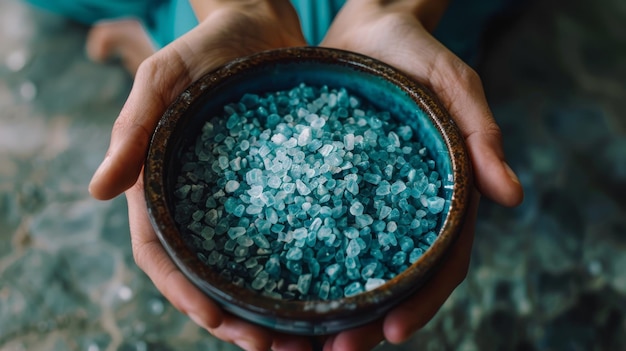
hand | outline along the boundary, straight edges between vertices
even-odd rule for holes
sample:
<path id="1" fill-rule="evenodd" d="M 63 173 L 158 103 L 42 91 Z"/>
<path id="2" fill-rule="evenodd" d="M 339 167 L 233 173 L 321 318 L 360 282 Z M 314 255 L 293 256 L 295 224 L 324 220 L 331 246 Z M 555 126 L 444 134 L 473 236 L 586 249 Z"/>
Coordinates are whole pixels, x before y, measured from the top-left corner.
<path id="1" fill-rule="evenodd" d="M 393 1 L 383 5 L 365 1 L 349 1 L 337 16 L 321 45 L 358 52 L 378 59 L 403 71 L 435 92 L 458 125 L 466 143 L 474 171 L 475 185 L 480 193 L 505 206 L 514 206 L 522 202 L 523 192 L 518 179 L 506 163 L 501 145 L 501 132 L 491 114 L 478 75 L 468 66 L 431 36 L 428 30 L 433 28 L 445 8 L 442 1 Z M 475 192 L 460 239 L 455 244 L 449 258 L 434 277 L 410 299 L 388 313 L 384 319 L 366 326 L 343 332 L 328 339 L 323 350 L 368 350 L 385 339 L 395 344 L 404 341 L 431 319 L 456 287 L 465 279 L 470 260 L 479 195 Z"/>
<path id="2" fill-rule="evenodd" d="M 247 350 L 267 350 L 273 345 L 274 349 L 308 349 L 308 341 L 303 338 L 282 336 L 243 321 L 222 311 L 216 304 L 190 283 L 169 258 L 160 243 L 149 222 L 144 196 L 142 168 L 151 135 L 165 109 L 189 84 L 211 70 L 233 59 L 260 51 L 274 48 L 305 45 L 297 15 L 287 0 L 281 2 L 247 1 L 244 7 L 234 1 L 201 2 L 195 10 L 201 22 L 196 28 L 145 60 L 140 66 L 130 95 L 113 127 L 110 145 L 104 160 L 91 181 L 90 192 L 97 199 L 110 199 L 125 191 L 128 204 L 133 253 L 138 266 L 144 270 L 164 296 L 181 312 L 189 315 L 195 322 L 223 340 L 235 343 Z M 209 8 L 202 7 L 210 3 L 218 5 Z"/>

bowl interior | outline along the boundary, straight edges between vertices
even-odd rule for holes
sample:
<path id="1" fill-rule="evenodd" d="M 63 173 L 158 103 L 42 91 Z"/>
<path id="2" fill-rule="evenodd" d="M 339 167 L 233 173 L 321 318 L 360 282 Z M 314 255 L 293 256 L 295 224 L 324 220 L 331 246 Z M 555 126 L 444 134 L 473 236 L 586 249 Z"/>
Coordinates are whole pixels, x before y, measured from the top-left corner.
<path id="1" fill-rule="evenodd" d="M 283 331 L 308 334 L 321 334 L 355 326 L 373 319 L 419 287 L 424 282 L 455 239 L 464 214 L 468 182 L 467 159 L 460 135 L 446 113 L 428 91 L 393 69 L 372 59 L 355 54 L 319 48 L 300 48 L 263 53 L 233 62 L 196 81 L 166 112 L 154 135 L 146 165 L 146 195 L 153 224 L 167 251 L 180 268 L 194 283 L 228 310 L 250 320 Z M 440 196 L 447 200 L 438 225 L 438 238 L 424 255 L 404 272 L 377 289 L 337 301 L 278 301 L 238 287 L 219 277 L 219 273 L 204 265 L 182 239 L 172 218 L 174 186 L 181 166 L 180 161 L 182 153 L 195 142 L 205 122 L 221 113 L 224 105 L 237 101 L 246 93 L 263 93 L 290 89 L 301 83 L 314 86 L 342 87 L 379 109 L 387 111 L 401 124 L 409 125 L 436 164 L 436 170 L 441 176 L 442 184 Z M 355 311 L 366 311 L 360 314 Z"/>

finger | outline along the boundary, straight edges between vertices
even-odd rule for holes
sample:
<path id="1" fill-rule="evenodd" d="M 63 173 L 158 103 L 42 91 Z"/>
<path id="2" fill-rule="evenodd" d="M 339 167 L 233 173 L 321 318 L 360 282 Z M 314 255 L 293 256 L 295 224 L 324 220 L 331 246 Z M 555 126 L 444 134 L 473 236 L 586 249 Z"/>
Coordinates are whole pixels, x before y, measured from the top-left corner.
<path id="1" fill-rule="evenodd" d="M 379 320 L 361 327 L 356 328 L 341 332 L 332 338 L 327 340 L 323 351 L 369 351 L 377 345 L 383 340 L 383 331 L 382 333 L 383 320 Z"/>
<path id="2" fill-rule="evenodd" d="M 309 338 L 294 335 L 280 334 L 276 334 L 274 338 L 272 346 L 272 351 L 290 351 L 294 350 L 303 351 L 313 351 L 318 350 L 312 346 L 318 342 Z"/>
<path id="3" fill-rule="evenodd" d="M 268 351 L 272 345 L 272 334 L 266 329 L 244 321 L 230 314 L 224 314 L 223 322 L 216 328 L 212 328 L 208 329 L 213 335 L 220 339 L 237 345 L 247 351 Z M 295 350 L 299 349 L 291 349 Z"/>
<path id="4" fill-rule="evenodd" d="M 129 96 L 113 126 L 110 144 L 105 158 L 92 178 L 89 187 L 90 193 L 96 198 L 106 200 L 114 197 L 123 192 L 134 184 L 142 167 L 152 133 L 162 114 L 175 97 L 187 86 L 190 81 L 188 77 L 186 67 L 181 59 L 171 51 L 164 51 L 154 55 L 142 63 L 138 71 Z"/>
<path id="5" fill-rule="evenodd" d="M 474 229 L 479 199 L 479 195 L 475 192 L 472 197 L 464 225 L 464 229 L 439 269 L 433 276 L 420 290 L 407 301 L 395 308 L 386 316 L 383 327 L 385 338 L 392 343 L 401 343 L 410 337 L 413 333 L 421 328 L 432 319 L 439 309 L 458 285 L 465 279 L 469 265 L 474 234 Z"/>
<path id="6" fill-rule="evenodd" d="M 523 198 L 523 190 L 517 177 L 506 162 L 502 147 L 501 132 L 489 108 L 478 74 L 454 55 L 446 51 L 435 61 L 430 82 L 431 86 L 455 120 L 465 139 L 476 176 L 476 186 L 483 195 L 505 206 L 514 206 L 520 204 Z"/>
<path id="7" fill-rule="evenodd" d="M 143 193 L 143 186 L 140 182 L 126 192 L 128 207 L 133 253 L 138 266 L 147 274 L 161 293 L 179 310 L 183 313 L 189 315 L 192 320 L 206 329 L 218 327 L 223 320 L 221 309 L 187 279 L 171 260 L 163 248 L 152 228 L 149 221 Z"/>
<path id="8" fill-rule="evenodd" d="M 483 195 L 505 206 L 515 206 L 523 201 L 523 190 L 517 177 L 506 162 L 501 143 L 501 132 L 489 108 L 479 76 L 472 69 L 435 39 L 418 24 L 413 24 L 412 31 L 407 34 L 407 41 L 415 44 L 400 47 L 393 50 L 377 50 L 364 52 L 401 70 L 417 81 L 430 87 L 439 98 L 458 126 L 466 142 L 474 170 L 476 186 Z"/>

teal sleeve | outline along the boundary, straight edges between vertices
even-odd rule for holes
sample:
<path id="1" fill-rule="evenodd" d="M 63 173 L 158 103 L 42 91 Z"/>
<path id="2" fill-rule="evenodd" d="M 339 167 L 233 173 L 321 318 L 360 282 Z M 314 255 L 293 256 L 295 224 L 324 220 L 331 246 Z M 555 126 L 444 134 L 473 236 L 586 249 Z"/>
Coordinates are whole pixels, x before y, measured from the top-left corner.
<path id="1" fill-rule="evenodd" d="M 303 33 L 308 43 L 312 45 L 318 45 L 323 39 L 333 19 L 345 2 L 345 0 L 318 0 L 314 1 L 310 0 L 292 0 L 292 3 L 298 13 L 301 23 Z"/>

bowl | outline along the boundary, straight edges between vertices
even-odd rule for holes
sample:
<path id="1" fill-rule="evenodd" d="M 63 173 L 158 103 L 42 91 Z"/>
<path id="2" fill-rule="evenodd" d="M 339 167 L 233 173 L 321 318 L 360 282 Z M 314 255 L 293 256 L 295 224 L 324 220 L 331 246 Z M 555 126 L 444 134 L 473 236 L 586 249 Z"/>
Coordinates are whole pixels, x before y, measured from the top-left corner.
<path id="1" fill-rule="evenodd" d="M 460 234 L 468 204 L 471 181 L 470 165 L 463 139 L 455 124 L 435 96 L 426 88 L 394 68 L 376 60 L 356 53 L 326 48 L 302 47 L 268 51 L 235 60 L 211 72 L 189 86 L 164 113 L 153 135 L 145 164 L 145 192 L 149 216 L 155 231 L 167 253 L 187 278 L 227 311 L 246 320 L 281 332 L 305 335 L 329 334 L 356 327 L 377 319 L 423 286 L 445 258 L 448 251 Z M 384 284 L 366 290 L 359 286 L 358 293 L 327 299 L 293 299 L 292 293 L 280 293 L 279 297 L 245 287 L 226 269 L 217 269 L 205 262 L 214 244 L 209 241 L 207 251 L 198 248 L 185 232 L 189 231 L 175 220 L 180 177 L 185 167 L 181 160 L 186 151 L 195 144 L 208 120 L 220 114 L 225 105 L 238 102 L 245 95 L 289 90 L 303 83 L 309 86 L 342 87 L 377 109 L 387 111 L 395 123 L 411 126 L 412 136 L 423 145 L 421 152 L 431 159 L 440 177 L 438 196 L 445 199 L 436 224 L 427 249 L 411 263 L 405 263 L 397 274 L 391 274 Z M 290 291 L 301 291 L 300 285 L 293 285 Z M 410 233 L 411 229 L 403 227 L 402 233 Z M 418 150 L 406 149 L 410 156 Z M 228 128 L 236 128 L 237 123 L 230 123 Z M 268 253 L 253 245 L 257 252 Z"/>

